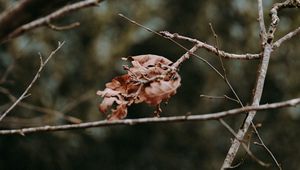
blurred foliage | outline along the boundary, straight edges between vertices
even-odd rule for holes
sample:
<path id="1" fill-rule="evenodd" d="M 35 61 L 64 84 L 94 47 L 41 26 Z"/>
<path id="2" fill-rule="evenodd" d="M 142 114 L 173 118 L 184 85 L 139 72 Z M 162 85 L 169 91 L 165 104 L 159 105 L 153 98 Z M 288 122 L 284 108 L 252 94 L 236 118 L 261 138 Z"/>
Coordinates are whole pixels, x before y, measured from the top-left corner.
<path id="1" fill-rule="evenodd" d="M 56 46 L 58 41 L 66 41 L 66 43 L 45 68 L 39 80 L 31 90 L 31 96 L 25 99 L 24 102 L 46 108 L 63 112 L 67 115 L 76 117 L 85 122 L 105 119 L 104 115 L 98 113 L 97 104 L 101 100 L 95 94 L 98 89 L 103 89 L 105 84 L 113 77 L 124 73 L 122 66 L 126 62 L 119 60 L 123 57 L 142 54 L 155 54 L 164 56 L 174 61 L 182 55 L 185 51 L 169 41 L 148 32 L 119 17 L 119 12 L 155 30 L 166 30 L 189 36 L 211 44 L 216 43 L 209 27 L 210 22 L 219 36 L 220 48 L 232 53 L 260 53 L 257 17 L 257 5 L 255 1 L 239 0 L 210 1 L 174 0 L 125 0 L 121 1 L 111 0 L 101 3 L 99 7 L 85 9 L 71 14 L 53 23 L 62 25 L 78 21 L 82 23 L 80 27 L 62 32 L 58 32 L 45 28 L 39 28 L 0 46 L 0 76 L 13 64 L 13 69 L 8 75 L 6 82 L 0 85 L 10 90 L 13 95 L 19 96 L 29 83 L 38 69 L 40 51 L 45 58 Z M 202 122 L 140 125 L 131 127 L 123 126 L 38 134 L 25 136 L 2 136 L 0 142 L 0 169 L 117 169 L 219 169 L 230 145 L 231 134 L 216 121 Z M 206 65 L 199 60 L 192 58 L 181 67 L 182 85 L 163 110 L 162 116 L 183 115 L 187 113 L 201 114 L 239 107 L 236 103 L 224 100 L 209 100 L 200 98 L 201 94 L 221 96 L 225 94 L 234 97 L 222 79 Z M 262 122 L 262 126 L 259 130 L 262 137 L 284 169 L 296 169 L 300 166 L 299 161 L 300 147 L 299 140 L 300 108 L 296 107 L 262 112 L 257 115 L 255 122 Z M 271 60 L 263 95 L 262 103 L 270 103 L 300 96 L 300 79 L 297 71 L 300 67 L 299 52 L 299 37 L 295 37 L 274 52 Z M 252 91 L 254 85 L 258 61 L 234 61 L 224 60 L 228 78 L 245 104 L 250 103 Z M 64 124 L 69 123 L 65 116 L 58 114 L 48 114 L 17 106 L 0 124 L 1 128 L 21 127 Z M 298 27 L 300 22 L 299 9 L 292 9 L 280 12 L 281 20 L 276 36 L 277 38 Z M 130 108 L 128 118 L 151 117 L 154 109 L 142 104 Z M 241 150 L 236 162 L 246 160 L 236 169 L 262 169 L 259 165 L 247 156 Z M 274 163 L 263 147 L 252 145 L 251 147 L 255 155 L 264 161 Z M 197 53 L 221 70 L 218 57 L 200 49 Z M 242 122 L 244 115 L 225 119 L 235 130 Z M 0 112 L 6 109 L 9 103 L 8 98 L 0 92 Z M 268 11 L 273 3 L 273 0 L 264 0 L 266 19 L 268 24 Z M 0 10 L 7 8 L 13 1 L 0 1 Z M 189 48 L 192 44 L 180 41 Z M 253 134 L 253 141 L 257 140 Z M 70 106 L 75 102 L 75 107 Z"/>

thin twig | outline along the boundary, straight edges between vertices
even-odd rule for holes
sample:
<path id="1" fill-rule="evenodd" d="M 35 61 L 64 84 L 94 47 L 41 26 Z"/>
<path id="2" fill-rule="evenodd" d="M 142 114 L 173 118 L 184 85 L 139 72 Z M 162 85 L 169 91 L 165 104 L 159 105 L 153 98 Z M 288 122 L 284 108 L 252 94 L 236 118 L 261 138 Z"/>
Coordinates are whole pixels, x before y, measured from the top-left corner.
<path id="1" fill-rule="evenodd" d="M 104 0 L 86 0 L 78 2 L 77 2 L 73 4 L 67 5 L 46 16 L 33 21 L 22 26 L 18 28 L 14 31 L 8 35 L 6 41 L 21 35 L 24 33 L 29 31 L 35 28 L 46 25 L 49 23 L 53 20 L 61 17 L 73 11 L 92 6 L 95 6 L 99 4 L 99 3 Z"/>
<path id="2" fill-rule="evenodd" d="M 219 60 L 221 64 L 221 66 L 223 70 L 223 76 L 221 76 L 234 95 L 238 103 L 243 107 L 244 107 L 244 106 L 240 98 L 233 87 L 229 81 L 227 77 L 226 71 L 222 57 L 219 50 L 219 44 L 218 37 L 213 28 L 212 24 L 210 24 L 210 27 L 212 31 L 215 38 L 216 43 L 217 55 L 218 57 L 219 55 Z"/>
<path id="3" fill-rule="evenodd" d="M 189 59 L 190 56 L 194 54 L 199 47 L 198 44 L 195 44 L 194 46 L 181 57 L 174 63 L 173 64 L 172 66 L 175 68 L 179 68 L 180 64 L 181 64 L 188 59 Z"/>
<path id="4" fill-rule="evenodd" d="M 149 32 L 153 33 L 159 36 L 163 36 L 158 32 L 153 30 L 135 21 L 120 13 L 117 15 L 125 19 L 133 24 L 134 24 L 148 31 Z"/>
<path id="5" fill-rule="evenodd" d="M 242 103 L 238 100 L 233 98 L 226 95 L 224 95 L 224 99 L 225 98 L 232 101 L 237 103 L 240 104 Z"/>
<path id="6" fill-rule="evenodd" d="M 190 54 L 196 57 L 206 63 L 211 67 L 213 67 L 208 61 L 198 55 L 194 54 L 196 53 L 192 53 L 190 52 L 199 48 L 199 47 L 194 46 L 193 48 L 189 50 L 178 42 L 173 39 L 174 38 L 164 36 L 164 35 L 159 32 L 153 30 L 133 20 L 127 17 L 122 14 L 117 14 L 121 17 L 125 19 L 131 23 L 136 25 L 144 29 L 149 32 L 150 32 L 163 38 L 167 39 L 175 44 L 186 51 L 186 54 L 184 55 L 190 55 Z M 181 59 L 179 59 L 175 65 L 180 65 L 180 63 L 184 61 L 185 59 L 187 58 L 183 55 Z M 212 69 L 216 70 L 218 69 L 214 68 Z M 183 60 L 183 61 L 179 61 L 182 60 Z"/>
<path id="7" fill-rule="evenodd" d="M 217 51 L 217 55 L 219 58 L 220 63 L 223 70 L 224 78 L 225 79 L 227 79 L 226 71 L 222 57 L 220 54 L 219 50 L 220 48 L 219 43 L 218 36 L 215 31 L 211 23 L 209 23 L 209 25 L 215 39 L 215 47 Z"/>
<path id="8" fill-rule="evenodd" d="M 83 121 L 75 117 L 68 115 L 65 114 L 81 103 L 85 101 L 90 99 L 93 96 L 92 93 L 87 93 L 83 95 L 78 97 L 77 98 L 76 100 L 65 105 L 63 109 L 59 111 L 58 110 L 54 110 L 47 108 L 39 106 L 34 105 L 29 103 L 22 102 L 19 102 L 18 106 L 27 109 L 47 114 L 51 114 L 57 115 L 64 118 L 67 121 L 71 123 L 80 123 Z M 6 95 L 10 100 L 13 104 L 17 99 L 17 98 L 11 94 L 9 90 L 2 87 L 0 87 L 0 93 L 2 93 Z"/>
<path id="9" fill-rule="evenodd" d="M 212 32 L 215 38 L 216 44 L 217 53 L 216 54 L 219 58 L 220 63 L 223 71 L 223 77 L 222 77 L 225 82 L 230 89 L 234 95 L 239 104 L 243 107 L 244 106 L 240 98 L 233 87 L 229 81 L 227 77 L 226 71 L 222 57 L 219 50 L 219 42 L 218 37 L 216 33 L 213 28 L 212 24 L 211 23 L 209 24 Z"/>
<path id="10" fill-rule="evenodd" d="M 264 142 L 259 134 L 257 129 L 253 123 L 252 121 L 252 126 L 254 130 L 255 134 L 256 134 L 260 142 L 260 143 L 257 142 L 253 143 L 263 147 L 268 153 L 272 158 L 273 160 L 276 164 L 279 170 L 282 170 L 282 168 L 280 164 L 278 162 L 276 158 L 272 152 L 264 143 Z"/>
<path id="11" fill-rule="evenodd" d="M 20 102 L 20 101 L 24 99 L 25 96 L 28 95 L 28 92 L 36 81 L 40 76 L 40 74 L 43 69 L 48 62 L 57 51 L 63 46 L 64 42 L 60 43 L 59 41 L 58 46 L 55 50 L 51 52 L 49 56 L 47 57 L 45 61 L 44 62 L 41 56 L 40 57 L 40 66 L 36 74 L 31 82 L 19 98 L 8 108 L 5 112 L 1 114 L 0 119 L 0 121 Z"/>
<path id="12" fill-rule="evenodd" d="M 240 141 L 242 145 L 242 146 L 249 156 L 255 161 L 262 166 L 267 167 L 271 166 L 270 165 L 269 163 L 266 163 L 261 160 L 254 155 L 251 151 L 249 147 L 246 147 L 248 146 L 244 143 L 243 139 L 238 139 L 236 133 L 223 119 L 219 119 L 219 122 L 232 134 L 235 138 L 236 139 Z M 231 168 L 230 166 L 229 168 Z"/>
<path id="13" fill-rule="evenodd" d="M 290 32 L 278 40 L 273 44 L 273 48 L 277 48 L 284 42 L 292 38 L 300 33 L 300 27 L 299 27 L 294 30 Z"/>
<path id="14" fill-rule="evenodd" d="M 172 39 L 176 38 L 177 39 L 186 40 L 191 42 L 196 43 L 201 47 L 199 48 L 203 48 L 209 51 L 215 53 L 213 54 L 218 54 L 222 56 L 223 58 L 228 59 L 236 59 L 247 60 L 260 59 L 262 55 L 263 54 L 252 54 L 248 53 L 244 54 L 238 54 L 228 53 L 224 51 L 220 50 L 216 50 L 218 49 L 208 44 L 204 43 L 199 40 L 181 35 L 180 35 L 177 33 L 171 33 L 167 31 L 160 31 L 159 33 L 167 38 L 171 38 Z"/>
<path id="15" fill-rule="evenodd" d="M 213 99 L 226 99 L 230 101 L 236 102 L 236 103 L 240 104 L 240 102 L 238 100 L 228 96 L 227 95 L 219 96 L 204 95 L 203 94 L 199 96 L 202 98 Z"/>
<path id="16" fill-rule="evenodd" d="M 261 110 L 265 110 L 276 109 L 286 107 L 296 106 L 296 105 L 300 104 L 300 98 L 296 98 L 294 99 L 270 104 L 266 104 L 258 106 L 247 106 L 243 108 L 234 109 L 220 112 L 206 114 L 200 115 L 190 115 L 180 116 L 164 117 L 156 118 L 158 117 L 150 118 L 129 119 L 110 121 L 105 120 L 76 124 L 68 125 L 46 126 L 17 129 L 5 130 L 0 130 L 0 135 L 6 135 L 19 134 L 23 135 L 29 133 L 41 132 L 50 131 L 59 131 L 63 130 L 82 129 L 88 128 L 97 127 L 120 125 L 130 125 L 150 123 L 174 122 L 193 121 L 217 120 L 221 118 L 238 114 L 254 110 L 258 111 Z M 237 138 L 240 139 L 242 138 Z"/>
<path id="17" fill-rule="evenodd" d="M 215 44 L 216 42 L 215 46 L 216 50 L 216 54 L 219 58 L 220 63 L 223 70 L 224 78 L 225 82 L 227 79 L 226 71 L 222 57 L 219 50 L 220 49 L 219 44 L 218 36 L 215 31 L 211 23 L 209 23 L 209 25 L 215 39 Z"/>

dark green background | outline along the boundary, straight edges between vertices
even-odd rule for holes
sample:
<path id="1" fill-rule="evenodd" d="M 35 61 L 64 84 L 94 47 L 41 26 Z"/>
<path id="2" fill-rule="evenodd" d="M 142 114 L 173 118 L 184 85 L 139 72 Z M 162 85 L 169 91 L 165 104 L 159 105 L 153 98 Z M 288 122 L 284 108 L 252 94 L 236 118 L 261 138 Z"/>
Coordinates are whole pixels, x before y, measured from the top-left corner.
<path id="1" fill-rule="evenodd" d="M 176 0 L 110 0 L 102 3 L 97 7 L 84 9 L 57 20 L 55 24 L 62 25 L 78 21 L 82 23 L 80 27 L 62 32 L 58 32 L 45 28 L 38 28 L 0 46 L 0 75 L 2 75 L 8 66 L 15 62 L 15 66 L 7 79 L 10 81 L 0 85 L 10 90 L 14 95 L 19 96 L 33 78 L 39 64 L 38 51 L 47 56 L 57 45 L 57 41 L 67 42 L 47 65 L 40 78 L 31 91 L 31 96 L 25 99 L 25 102 L 51 109 L 62 111 L 70 103 L 80 99 L 85 94 L 89 98 L 64 114 L 80 118 L 83 122 L 105 119 L 104 115 L 98 113 L 97 106 L 101 99 L 95 95 L 96 91 L 104 88 L 105 83 L 117 75 L 123 74 L 122 65 L 127 63 L 119 59 L 130 55 L 149 54 L 162 55 L 174 61 L 180 57 L 185 51 L 169 41 L 146 31 L 121 18 L 116 14 L 121 13 L 155 30 L 166 30 L 195 38 L 214 45 L 214 38 L 209 27 L 210 22 L 219 36 L 220 48 L 233 53 L 260 53 L 259 30 L 257 19 L 257 1 L 239 0 L 208 1 Z M 0 170 L 19 169 L 25 170 L 44 169 L 142 169 L 148 170 L 165 169 L 219 169 L 229 148 L 232 135 L 218 121 L 152 124 L 130 126 L 105 127 L 82 130 L 30 134 L 26 136 L 0 136 Z M 233 95 L 222 79 L 205 64 L 192 57 L 181 66 L 182 85 L 176 95 L 171 98 L 168 105 L 163 107 L 162 116 L 184 115 L 188 112 L 195 114 L 209 113 L 239 107 L 236 103 L 225 100 L 209 100 L 200 98 L 201 94 L 221 96 L 225 94 L 232 97 Z M 299 159 L 300 107 L 298 107 L 261 112 L 255 117 L 255 123 L 262 123 L 262 127 L 258 129 L 264 141 L 285 169 L 296 169 L 300 167 Z M 299 54 L 299 36 L 284 44 L 272 54 L 261 103 L 270 103 L 299 97 L 300 81 L 298 73 L 300 65 Z M 228 78 L 245 105 L 251 102 L 252 89 L 254 86 L 258 61 L 224 60 Z M 46 125 L 55 125 L 68 123 L 61 115 L 47 114 L 17 107 L 0 124 L 2 129 Z M 279 13 L 281 18 L 275 39 L 300 26 L 299 9 L 290 9 Z M 153 116 L 153 108 L 141 104 L 130 108 L 128 117 L 132 118 Z M 235 162 L 243 162 L 237 169 L 264 169 L 241 150 Z M 252 143 L 250 148 L 256 156 L 266 162 L 272 163 L 271 170 L 277 167 L 263 148 Z M 202 49 L 196 52 L 220 70 L 219 58 Z M 242 122 L 244 115 L 224 119 L 236 130 Z M 269 23 L 268 12 L 273 2 L 272 0 L 264 0 L 266 23 Z M 0 105 L 1 113 L 8 105 L 6 95 L 0 94 Z M 14 1 L 1 3 L 1 9 L 7 8 Z M 191 43 L 180 41 L 184 46 L 191 48 Z M 249 131 L 253 138 L 252 142 L 258 139 Z"/>

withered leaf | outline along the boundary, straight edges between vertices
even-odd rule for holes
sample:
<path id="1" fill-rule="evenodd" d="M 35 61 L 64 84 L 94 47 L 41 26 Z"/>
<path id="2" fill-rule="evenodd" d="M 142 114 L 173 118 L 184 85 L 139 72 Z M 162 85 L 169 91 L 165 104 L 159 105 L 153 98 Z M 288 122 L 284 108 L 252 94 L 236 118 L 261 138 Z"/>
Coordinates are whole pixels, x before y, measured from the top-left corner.
<path id="1" fill-rule="evenodd" d="M 157 81 L 153 82 L 147 87 L 145 87 L 145 102 L 151 105 L 157 105 L 161 103 L 163 101 L 169 98 L 176 93 L 176 89 L 180 86 L 180 82 L 178 81 L 170 81 L 160 80 L 162 81 Z"/>
<path id="2" fill-rule="evenodd" d="M 98 91 L 96 94 L 104 98 L 99 105 L 99 110 L 104 113 L 107 113 L 110 108 L 111 114 L 107 115 L 109 120 L 116 120 L 125 118 L 127 114 L 127 109 L 131 104 L 144 102 L 150 105 L 154 106 L 158 106 L 162 102 L 167 101 L 171 96 L 175 94 L 177 89 L 180 85 L 181 78 L 177 72 L 176 68 L 172 67 L 172 62 L 164 57 L 156 55 L 149 54 L 147 55 L 142 55 L 130 57 L 132 66 L 130 67 L 124 66 L 125 70 L 127 70 L 127 74 L 120 76 L 116 77 L 110 82 L 106 84 L 106 88 L 102 91 Z M 111 107 L 114 105 L 116 105 L 115 109 Z"/>

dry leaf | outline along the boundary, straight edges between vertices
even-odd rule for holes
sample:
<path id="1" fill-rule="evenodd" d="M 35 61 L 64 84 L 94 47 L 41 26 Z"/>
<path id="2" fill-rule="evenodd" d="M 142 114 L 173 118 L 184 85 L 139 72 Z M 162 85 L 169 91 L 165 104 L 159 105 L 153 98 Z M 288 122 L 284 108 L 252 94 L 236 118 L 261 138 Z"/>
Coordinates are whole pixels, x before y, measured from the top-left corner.
<path id="1" fill-rule="evenodd" d="M 160 80 L 162 81 L 157 81 L 153 82 L 147 87 L 145 89 L 145 102 L 152 105 L 157 105 L 159 104 L 163 101 L 170 98 L 170 97 L 176 93 L 176 89 L 180 86 L 180 81 L 170 81 Z"/>
<path id="2" fill-rule="evenodd" d="M 127 114 L 127 107 L 134 103 L 139 103 L 144 102 L 150 105 L 155 106 L 159 106 L 160 103 L 168 100 L 171 96 L 175 94 L 177 89 L 180 85 L 180 81 L 181 79 L 178 73 L 176 68 L 172 67 L 172 62 L 169 60 L 161 56 L 148 54 L 149 55 L 140 55 L 127 58 L 131 61 L 132 67 L 124 66 L 125 70 L 127 70 L 127 74 L 120 76 L 116 77 L 110 82 L 106 84 L 106 88 L 102 91 L 98 91 L 97 95 L 103 97 L 103 101 L 99 106 L 99 110 L 105 114 L 110 109 L 112 113 L 108 115 L 108 120 L 117 120 L 125 118 Z M 116 105 L 115 109 L 112 109 L 113 105 Z"/>

